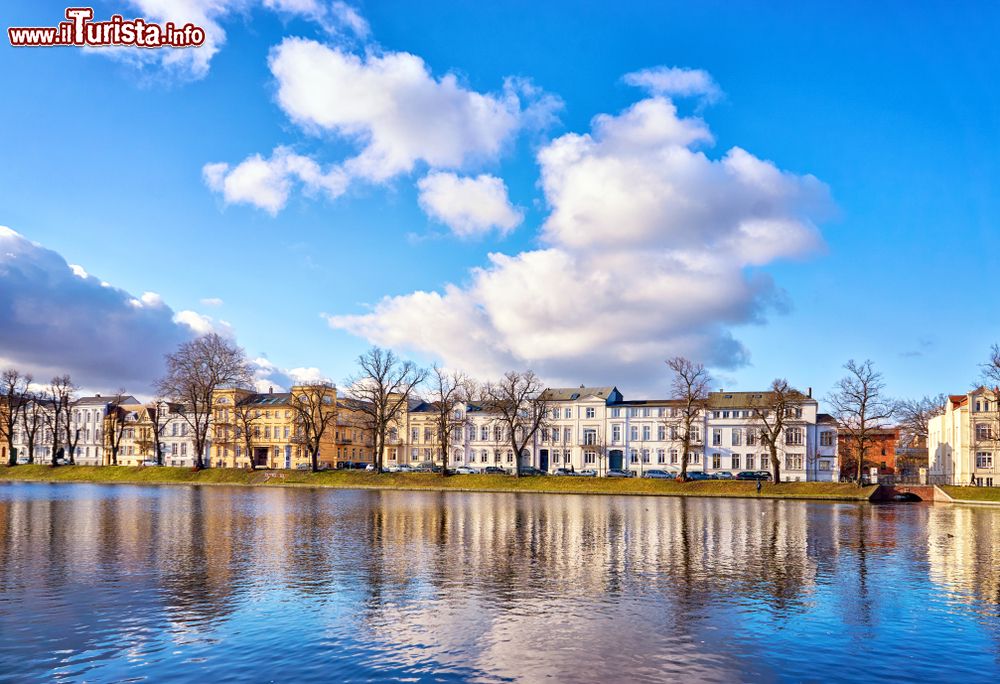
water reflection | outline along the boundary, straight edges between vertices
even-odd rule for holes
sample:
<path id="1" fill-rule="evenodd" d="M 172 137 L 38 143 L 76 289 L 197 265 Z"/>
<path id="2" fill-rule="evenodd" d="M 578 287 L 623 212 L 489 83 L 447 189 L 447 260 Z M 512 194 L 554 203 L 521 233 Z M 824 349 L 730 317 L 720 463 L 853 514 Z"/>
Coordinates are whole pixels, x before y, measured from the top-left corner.
<path id="1" fill-rule="evenodd" d="M 994 550 L 1000 533 L 1000 510 L 937 506 L 891 506 L 740 500 L 174 487 L 14 484 L 0 486 L 0 674 L 12 681 L 70 679 L 343 680 L 439 680 L 708 681 L 853 679 L 858 674 L 908 679 L 990 680 L 1000 653 L 1000 575 Z"/>

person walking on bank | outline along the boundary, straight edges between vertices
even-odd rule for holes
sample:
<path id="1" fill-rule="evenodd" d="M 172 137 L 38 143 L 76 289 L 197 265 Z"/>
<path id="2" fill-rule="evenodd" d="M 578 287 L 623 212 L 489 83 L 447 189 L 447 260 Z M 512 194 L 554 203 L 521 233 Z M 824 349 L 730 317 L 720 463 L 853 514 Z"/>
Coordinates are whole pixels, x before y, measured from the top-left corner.
<path id="1" fill-rule="evenodd" d="M 762 488 L 762 483 L 761 479 L 758 478 L 756 482 L 756 490 L 758 495 L 760 495 Z"/>

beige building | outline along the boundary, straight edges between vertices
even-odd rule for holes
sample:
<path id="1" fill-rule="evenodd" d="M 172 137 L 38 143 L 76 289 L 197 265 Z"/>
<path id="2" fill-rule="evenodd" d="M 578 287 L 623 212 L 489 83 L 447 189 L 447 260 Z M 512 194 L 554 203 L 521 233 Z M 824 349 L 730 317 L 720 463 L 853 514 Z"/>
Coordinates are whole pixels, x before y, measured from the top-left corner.
<path id="1" fill-rule="evenodd" d="M 931 482 L 963 485 L 974 484 L 982 486 L 992 486 L 1000 483 L 1000 477 L 997 473 L 996 462 L 1000 452 L 1000 413 L 996 396 L 993 390 L 981 387 L 964 395 L 949 395 L 944 413 L 931 419 L 928 423 L 928 477 Z"/>

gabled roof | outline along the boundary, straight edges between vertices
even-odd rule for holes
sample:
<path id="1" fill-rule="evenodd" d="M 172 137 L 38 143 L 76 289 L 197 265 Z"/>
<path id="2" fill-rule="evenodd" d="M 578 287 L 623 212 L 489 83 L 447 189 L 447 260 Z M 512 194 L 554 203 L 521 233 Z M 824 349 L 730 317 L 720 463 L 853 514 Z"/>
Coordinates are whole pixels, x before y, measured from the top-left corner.
<path id="1" fill-rule="evenodd" d="M 775 393 L 768 391 L 733 392 L 721 391 L 719 392 L 710 392 L 707 404 L 710 409 L 739 408 L 766 407 L 774 401 Z M 794 389 L 789 395 L 796 403 L 818 403 L 816 400 Z"/>
<path id="2" fill-rule="evenodd" d="M 104 406 L 111 403 L 115 403 L 118 395 L 96 395 L 92 396 L 82 397 L 73 402 L 73 406 Z M 140 403 L 133 395 L 122 395 L 120 402 L 116 402 L 122 405 L 134 405 Z"/>
<path id="3" fill-rule="evenodd" d="M 290 404 L 292 393 L 256 393 L 245 396 L 236 403 L 241 406 L 258 406 L 262 408 L 268 408 L 274 406 L 282 406 Z"/>
<path id="4" fill-rule="evenodd" d="M 587 387 L 582 384 L 579 388 L 547 388 L 541 393 L 540 398 L 547 401 L 573 401 L 595 397 L 608 401 L 621 402 L 621 394 L 615 386 L 595 387 Z"/>

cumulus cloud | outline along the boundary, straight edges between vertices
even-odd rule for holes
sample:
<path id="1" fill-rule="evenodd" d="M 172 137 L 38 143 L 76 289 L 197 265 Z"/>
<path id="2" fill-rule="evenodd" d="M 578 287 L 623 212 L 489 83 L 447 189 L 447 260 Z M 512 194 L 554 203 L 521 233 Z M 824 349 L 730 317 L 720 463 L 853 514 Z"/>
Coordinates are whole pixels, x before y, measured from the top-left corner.
<path id="1" fill-rule="evenodd" d="M 719 367 L 733 367 L 747 362 L 748 352 L 729 332 L 732 326 L 763 321 L 767 313 L 782 301 L 782 292 L 756 267 L 813 253 L 823 246 L 816 224 L 832 206 L 826 186 L 812 176 L 792 174 L 737 147 L 712 157 L 704 150 L 714 139 L 701 118 L 680 116 L 669 98 L 659 95 L 639 101 L 618 114 L 595 116 L 589 133 L 566 133 L 538 151 L 542 187 L 550 212 L 540 231 L 541 248 L 512 255 L 493 253 L 485 266 L 471 269 L 468 283 L 447 285 L 441 292 L 417 292 L 383 299 L 367 314 L 326 316 L 329 324 L 379 344 L 416 351 L 487 378 L 510 368 L 532 367 L 554 383 L 613 381 L 649 387 L 649 378 L 662 375 L 662 360 L 680 353 Z"/>
<path id="2" fill-rule="evenodd" d="M 220 298 L 214 297 L 200 299 L 200 303 L 204 306 L 213 307 L 219 307 L 223 305 L 224 301 Z"/>
<path id="3" fill-rule="evenodd" d="M 92 52 L 124 61 L 140 67 L 152 64 L 158 65 L 171 74 L 188 79 L 201 79 L 209 72 L 211 61 L 227 41 L 223 23 L 261 7 L 278 13 L 286 17 L 300 17 L 314 22 L 331 34 L 364 38 L 369 34 L 368 24 L 352 6 L 340 1 L 330 3 L 320 0 L 127 0 L 137 15 L 149 21 L 164 24 L 169 21 L 180 26 L 190 23 L 205 29 L 206 39 L 203 45 L 194 48 L 145 50 L 141 48 L 94 48 Z"/>
<path id="4" fill-rule="evenodd" d="M 436 78 L 419 56 L 403 52 L 367 53 L 361 57 L 341 47 L 301 38 L 286 38 L 270 52 L 269 65 L 277 83 L 277 103 L 291 120 L 307 132 L 331 134 L 354 145 L 359 152 L 322 172 L 316 162 L 286 151 L 266 161 L 256 154 L 232 169 L 224 164 L 207 164 L 202 171 L 208 187 L 223 193 L 226 202 L 247 202 L 274 214 L 284 206 L 290 189 L 289 179 L 297 177 L 308 187 L 322 187 L 331 198 L 341 194 L 352 178 L 379 183 L 412 171 L 418 163 L 438 170 L 459 169 L 496 159 L 520 129 L 547 125 L 560 102 L 522 79 L 507 78 L 499 92 L 481 93 L 466 86 L 452 73 Z"/>
<path id="5" fill-rule="evenodd" d="M 284 147 L 277 147 L 267 160 L 256 153 L 231 169 L 227 163 L 208 163 L 203 168 L 203 179 L 209 188 L 222 194 L 226 204 L 239 203 L 250 204 L 275 215 L 285 206 L 294 181 L 299 181 L 308 192 L 322 191 L 330 198 L 336 198 L 344 192 L 348 181 L 343 171 L 336 167 L 323 171 L 317 162 L 308 157 L 297 154 Z"/>
<path id="6" fill-rule="evenodd" d="M 265 392 L 272 390 L 276 392 L 287 391 L 294 385 L 322 382 L 332 382 L 329 378 L 322 373 L 318 367 L 281 368 L 264 356 L 260 356 L 251 360 L 254 371 L 254 382 L 258 392 Z"/>
<path id="7" fill-rule="evenodd" d="M 57 373 L 69 372 L 79 384 L 108 388 L 122 385 L 140 391 L 162 372 L 163 355 L 193 336 L 190 326 L 175 322 L 174 313 L 155 292 L 146 292 L 137 298 L 90 275 L 83 268 L 70 266 L 59 254 L 28 240 L 10 228 L 0 227 L 0 364 L 16 366 L 45 380 Z"/>
<path id="8" fill-rule="evenodd" d="M 461 177 L 451 172 L 433 172 L 418 181 L 419 204 L 429 217 L 449 227 L 454 234 L 460 237 L 472 237 L 484 234 L 495 228 L 503 235 L 507 234 L 523 221 L 523 213 L 510 203 L 506 186 L 501 178 L 484 174 L 474 177 Z"/>
<path id="9" fill-rule="evenodd" d="M 630 85 L 644 88 L 654 95 L 686 97 L 698 96 L 711 103 L 722 96 L 722 91 L 708 72 L 700 69 L 692 69 L 660 66 L 626 74 L 623 78 L 624 82 Z"/>

